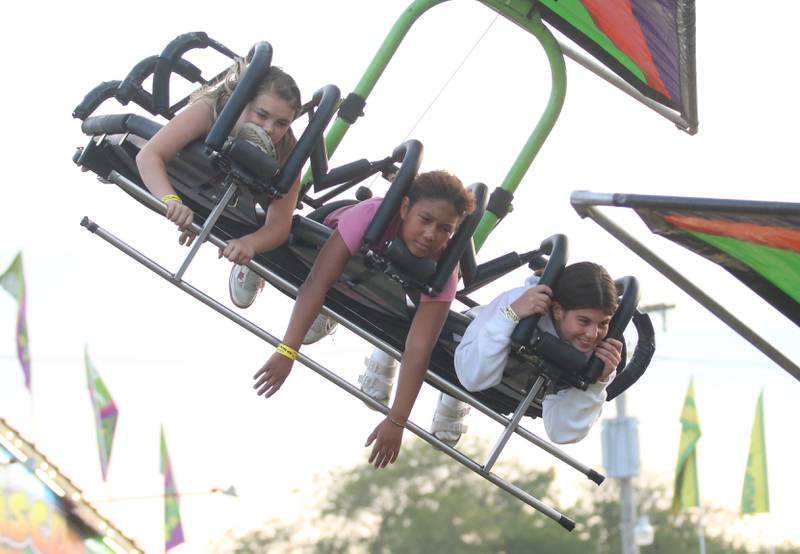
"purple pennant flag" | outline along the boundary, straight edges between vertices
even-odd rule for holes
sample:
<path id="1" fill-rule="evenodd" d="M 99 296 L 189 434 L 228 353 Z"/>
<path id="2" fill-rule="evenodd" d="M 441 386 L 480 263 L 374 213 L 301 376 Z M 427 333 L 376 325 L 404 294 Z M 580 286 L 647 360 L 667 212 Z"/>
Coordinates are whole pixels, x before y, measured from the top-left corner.
<path id="1" fill-rule="evenodd" d="M 88 387 L 95 417 L 97 441 L 103 480 L 106 480 L 109 462 L 112 450 L 114 435 L 118 417 L 118 410 L 105 384 L 89 358 L 87 347 L 84 357 Z"/>
<path id="2" fill-rule="evenodd" d="M 184 537 L 180 518 L 179 497 L 168 454 L 164 431 L 162 424 L 161 431 L 161 472 L 164 477 L 165 522 L 164 530 L 165 534 L 165 552 L 176 546 L 184 542 Z"/>

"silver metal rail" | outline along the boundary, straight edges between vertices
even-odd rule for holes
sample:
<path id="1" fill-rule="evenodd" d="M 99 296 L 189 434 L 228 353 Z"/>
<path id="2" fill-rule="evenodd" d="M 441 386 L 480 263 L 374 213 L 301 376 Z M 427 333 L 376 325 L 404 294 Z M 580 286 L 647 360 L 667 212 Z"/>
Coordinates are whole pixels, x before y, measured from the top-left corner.
<path id="1" fill-rule="evenodd" d="M 178 280 L 175 275 L 142 254 L 97 224 L 85 217 L 80 224 L 87 229 L 166 280 L 196 299 L 273 346 L 278 346 L 280 340 L 248 320 L 182 280 Z M 410 431 L 466 467 L 555 521 L 570 532 L 576 524 L 573 520 L 516 486 L 484 468 L 462 453 L 447 445 L 431 434 L 409 420 L 406 426 Z M 348 382 L 304 354 L 299 353 L 297 361 L 381 413 L 388 414 L 389 408 L 375 400 Z"/>

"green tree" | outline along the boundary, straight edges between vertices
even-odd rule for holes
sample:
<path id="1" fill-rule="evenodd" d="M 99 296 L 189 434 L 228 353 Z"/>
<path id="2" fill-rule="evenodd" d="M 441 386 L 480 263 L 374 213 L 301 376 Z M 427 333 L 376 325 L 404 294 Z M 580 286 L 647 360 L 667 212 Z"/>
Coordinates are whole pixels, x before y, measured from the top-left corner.
<path id="1" fill-rule="evenodd" d="M 373 554 L 431 553 L 530 554 L 541 553 L 582 554 L 587 552 L 601 554 L 621 552 L 619 533 L 620 515 L 616 487 L 610 482 L 598 488 L 588 483 L 585 497 L 565 512 L 577 521 L 576 529 L 570 534 L 557 524 L 419 440 L 406 440 L 402 455 L 390 469 L 378 471 L 365 464 L 334 472 L 319 482 L 319 508 L 307 521 L 288 524 L 272 520 L 259 529 L 238 538 L 232 551 L 238 554 L 301 552 L 320 554 L 339 554 L 359 552 Z M 669 494 L 665 486 L 645 488 L 639 492 L 641 508 L 656 528 L 656 544 L 642 549 L 642 553 L 657 552 L 661 554 L 692 552 L 697 550 L 696 522 L 685 515 L 673 516 L 669 513 Z M 518 486 L 551 505 L 556 505 L 557 492 L 553 486 L 554 471 L 531 471 L 512 461 L 495 470 Z M 708 554 L 743 554 L 747 551 L 721 536 L 707 536 L 706 549 Z M 720 511 L 709 511 L 705 516 L 709 529 L 724 529 L 727 515 Z M 486 448 L 475 441 L 467 441 L 462 450 L 475 459 L 485 459 Z M 780 549 L 783 554 L 800 550 Z"/>

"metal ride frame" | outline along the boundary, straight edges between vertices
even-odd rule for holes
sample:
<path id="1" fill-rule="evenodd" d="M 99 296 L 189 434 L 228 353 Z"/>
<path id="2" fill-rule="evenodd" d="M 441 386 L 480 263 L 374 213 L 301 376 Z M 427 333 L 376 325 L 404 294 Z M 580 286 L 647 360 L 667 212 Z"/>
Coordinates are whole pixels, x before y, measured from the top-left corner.
<path id="1" fill-rule="evenodd" d="M 505 427 L 485 462 L 481 464 L 444 443 L 421 427 L 409 420 L 407 429 L 474 472 L 552 519 L 571 532 L 576 523 L 567 516 L 492 472 L 492 468 L 512 434 L 516 433 L 583 474 L 598 485 L 606 479 L 602 474 L 582 464 L 546 441 L 520 426 L 521 419 L 546 381 L 542 375 L 537 378 L 510 418 L 504 416 L 433 372 L 428 371 L 426 379 L 442 391 L 467 403 Z M 546 109 L 501 185 L 504 191 L 513 194 L 551 130 L 560 112 L 565 97 L 566 77 L 562 48 L 541 20 L 535 3 L 528 0 L 480 0 L 484 4 L 516 23 L 535 36 L 543 46 L 551 69 L 552 86 Z M 198 237 L 177 272 L 172 273 L 131 247 L 102 227 L 86 218 L 80 223 L 87 229 L 179 288 L 273 346 L 279 343 L 278 339 L 183 280 L 183 275 L 202 243 L 207 240 L 217 247 L 226 245 L 224 240 L 213 234 L 212 229 L 234 191 L 232 185 L 219 200 L 202 227 L 193 224 Z M 416 0 L 402 13 L 353 92 L 362 103 L 374 86 L 410 27 L 422 13 L 446 0 Z M 388 414 L 388 407 L 379 403 L 311 358 L 299 353 L 298 361 L 381 413 Z M 166 206 L 142 190 L 132 181 L 116 171 L 112 171 L 107 178 L 148 207 L 162 214 L 166 213 Z M 323 306 L 322 313 L 334 319 L 363 339 L 399 359 L 402 353 L 384 341 Z M 266 267 L 252 260 L 248 266 L 267 279 L 271 285 L 292 297 L 296 297 L 297 287 Z M 341 113 L 324 139 L 328 155 L 332 154 L 357 116 L 346 120 Z M 479 249 L 503 215 L 487 211 L 473 236 L 474 249 Z M 618 77 L 605 75 L 606 80 L 617 81 L 616 85 L 649 105 L 649 101 Z M 690 132 L 691 126 L 674 114 L 662 113 L 665 109 L 650 105 Z M 311 172 L 304 177 L 303 185 L 311 185 Z M 578 55 L 569 49 L 568 54 L 572 57 Z M 586 66 L 592 62 L 578 61 Z"/>

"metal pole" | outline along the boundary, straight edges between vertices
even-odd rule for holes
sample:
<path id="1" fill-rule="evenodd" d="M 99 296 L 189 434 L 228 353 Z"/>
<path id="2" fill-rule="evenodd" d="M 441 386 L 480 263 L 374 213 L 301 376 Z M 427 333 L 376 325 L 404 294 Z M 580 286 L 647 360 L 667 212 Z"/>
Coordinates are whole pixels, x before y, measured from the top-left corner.
<path id="1" fill-rule="evenodd" d="M 216 205 L 205 222 L 184 261 L 174 277 L 175 280 L 180 281 L 183 275 L 202 244 L 210 233 L 217 220 L 220 216 L 238 187 L 237 183 L 231 182 L 225 192 Z"/>
<path id="2" fill-rule="evenodd" d="M 698 516 L 697 529 L 699 544 L 699 554 L 706 554 L 705 536 L 704 529 L 703 514 L 703 510 L 702 506 L 699 506 L 698 511 Z"/>
<path id="3" fill-rule="evenodd" d="M 632 483 L 632 477 L 627 476 L 618 478 L 620 489 L 620 527 L 622 550 L 623 554 L 639 554 L 639 549 L 634 540 L 634 528 L 637 516 Z M 626 394 L 623 393 L 617 397 L 616 401 L 617 415 L 617 419 L 622 420 L 626 419 Z"/>
<path id="4" fill-rule="evenodd" d="M 525 397 L 519 404 L 511 420 L 502 433 L 492 450 L 484 466 L 484 471 L 489 471 L 493 466 L 511 435 L 539 391 L 545 382 L 544 376 L 539 375 L 531 388 Z"/>

